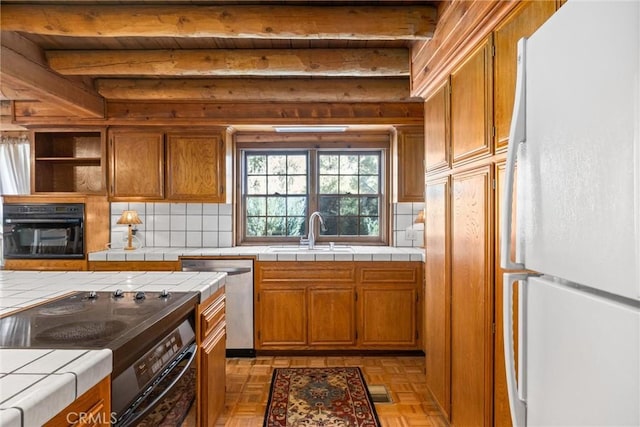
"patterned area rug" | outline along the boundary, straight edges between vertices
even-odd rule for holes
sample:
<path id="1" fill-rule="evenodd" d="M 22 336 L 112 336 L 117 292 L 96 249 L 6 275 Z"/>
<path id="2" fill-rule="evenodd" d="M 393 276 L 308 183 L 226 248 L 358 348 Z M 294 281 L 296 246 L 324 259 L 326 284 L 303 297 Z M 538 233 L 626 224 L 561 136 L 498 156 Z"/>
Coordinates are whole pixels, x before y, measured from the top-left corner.
<path id="1" fill-rule="evenodd" d="M 368 391 L 360 367 L 328 367 L 326 368 L 275 368 L 273 374 L 270 393 L 263 426 L 268 427 L 379 427 L 380 425 L 374 405 Z"/>

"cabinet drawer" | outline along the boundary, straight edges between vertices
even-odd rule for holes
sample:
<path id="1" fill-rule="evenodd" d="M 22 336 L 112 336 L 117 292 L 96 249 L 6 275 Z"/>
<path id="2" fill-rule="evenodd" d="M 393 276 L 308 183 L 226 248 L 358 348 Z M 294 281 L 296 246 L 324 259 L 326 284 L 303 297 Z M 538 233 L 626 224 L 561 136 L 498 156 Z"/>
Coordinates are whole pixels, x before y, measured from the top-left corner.
<path id="1" fill-rule="evenodd" d="M 217 298 L 201 313 L 200 320 L 201 332 L 200 334 L 202 338 L 207 337 L 216 327 L 219 323 L 224 321 L 225 311 L 225 297 L 224 294 Z"/>
<path id="2" fill-rule="evenodd" d="M 360 283 L 387 283 L 398 284 L 402 283 L 413 284 L 418 284 L 422 282 L 419 280 L 420 268 L 417 266 L 400 265 L 401 263 L 397 266 L 393 266 L 377 267 L 373 266 L 369 267 L 362 267 L 360 270 Z"/>

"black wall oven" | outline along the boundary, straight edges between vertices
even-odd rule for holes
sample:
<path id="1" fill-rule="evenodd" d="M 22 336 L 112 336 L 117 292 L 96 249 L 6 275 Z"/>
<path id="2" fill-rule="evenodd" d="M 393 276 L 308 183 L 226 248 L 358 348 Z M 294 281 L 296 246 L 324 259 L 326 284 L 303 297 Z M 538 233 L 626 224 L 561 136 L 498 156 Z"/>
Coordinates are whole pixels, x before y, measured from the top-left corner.
<path id="1" fill-rule="evenodd" d="M 5 259 L 35 259 L 42 258 L 53 259 L 57 258 L 74 259 L 81 259 L 85 257 L 84 250 L 84 204 L 78 203 L 57 203 L 53 204 L 3 204 L 3 253 Z"/>

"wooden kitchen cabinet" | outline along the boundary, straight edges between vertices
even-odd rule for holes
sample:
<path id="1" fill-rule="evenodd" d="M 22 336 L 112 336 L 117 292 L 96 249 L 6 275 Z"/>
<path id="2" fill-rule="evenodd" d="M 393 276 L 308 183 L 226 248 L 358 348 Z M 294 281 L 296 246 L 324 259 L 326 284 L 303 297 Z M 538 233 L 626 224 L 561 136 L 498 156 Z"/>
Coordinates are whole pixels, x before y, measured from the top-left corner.
<path id="1" fill-rule="evenodd" d="M 257 327 L 256 332 L 256 338 L 257 348 L 303 346 L 307 346 L 307 324 L 306 289 L 302 287 L 290 286 L 276 287 L 261 287 L 257 294 L 258 300 L 255 305 L 260 308 L 256 312 Z"/>
<path id="2" fill-rule="evenodd" d="M 426 188 L 425 233 L 425 250 L 428 255 L 425 259 L 425 285 L 424 334 L 426 361 L 426 379 L 427 385 L 433 397 L 447 418 L 450 413 L 450 389 L 451 385 L 450 366 L 451 325 L 450 308 L 451 299 L 450 264 L 449 192 L 450 186 L 448 177 L 427 182 Z"/>
<path id="3" fill-rule="evenodd" d="M 105 133 L 102 129 L 54 129 L 50 130 L 40 130 L 32 132 L 31 157 L 31 194 L 46 193 L 70 193 L 93 194 L 106 194 L 106 167 L 103 160 L 106 158 Z"/>
<path id="4" fill-rule="evenodd" d="M 451 423 L 457 425 L 492 426 L 493 388 L 492 376 L 493 344 L 493 219 L 492 186 L 493 169 L 490 165 L 455 174 L 451 178 L 451 337 Z"/>
<path id="5" fill-rule="evenodd" d="M 222 133 L 217 129 L 202 131 L 186 130 L 167 132 L 163 129 L 148 130 L 120 129 L 112 129 L 109 137 L 110 157 L 110 199 L 116 201 L 139 200 L 148 200 L 176 202 L 200 202 L 219 203 L 225 201 L 225 147 Z"/>
<path id="6" fill-rule="evenodd" d="M 46 427 L 52 427 L 71 426 L 76 427 L 111 426 L 111 378 L 107 376 L 97 384 L 83 394 L 54 417 L 43 425 Z"/>
<path id="7" fill-rule="evenodd" d="M 225 151 L 224 142 L 221 135 L 217 133 L 209 132 L 205 133 L 167 133 L 166 150 L 167 159 L 166 166 L 166 197 L 171 200 L 212 202 L 224 203 L 225 199 L 224 190 L 225 166 Z"/>
<path id="8" fill-rule="evenodd" d="M 488 37 L 467 57 L 465 61 L 452 72 L 450 78 L 450 113 L 452 164 L 455 165 L 491 154 L 492 150 L 491 138 L 492 128 L 492 76 L 491 72 L 492 60 L 492 38 Z"/>
<path id="9" fill-rule="evenodd" d="M 161 200 L 164 196 L 164 134 L 160 131 L 137 131 L 120 129 L 111 131 L 109 136 L 110 178 L 110 199 L 115 201 L 120 200 Z"/>
<path id="10" fill-rule="evenodd" d="M 421 127 L 397 127 L 396 143 L 397 147 L 396 152 L 397 157 L 396 174 L 397 185 L 395 201 L 400 202 L 424 202 L 424 129 Z"/>
<path id="11" fill-rule="evenodd" d="M 517 56 L 517 41 L 523 37 L 528 37 L 550 17 L 556 11 L 556 0 L 535 1 L 522 1 L 494 31 L 494 44 L 495 48 L 494 63 L 494 124 L 495 128 L 494 143 L 496 152 L 507 149 L 515 92 Z"/>
<path id="12" fill-rule="evenodd" d="M 257 350 L 278 350 L 361 349 L 418 350 L 420 346 L 419 326 L 421 317 L 419 305 L 422 283 L 422 264 L 417 262 L 319 262 L 257 262 L 256 267 L 255 317 L 256 345 Z"/>
<path id="13" fill-rule="evenodd" d="M 196 333 L 199 349 L 197 367 L 196 414 L 198 426 L 213 427 L 224 411 L 226 387 L 226 360 L 225 355 L 226 347 L 225 297 L 224 288 L 220 288 L 205 301 L 199 305 L 197 318 Z"/>
<path id="14" fill-rule="evenodd" d="M 445 169 L 450 166 L 449 159 L 450 148 L 449 127 L 449 104 L 450 84 L 448 78 L 445 83 L 430 96 L 426 100 L 424 105 L 425 119 L 425 131 L 424 135 L 425 149 L 425 171 L 428 173 Z"/>
<path id="15" fill-rule="evenodd" d="M 341 346 L 350 347 L 356 345 L 355 304 L 355 289 L 351 286 L 334 286 L 330 287 L 310 288 L 308 292 L 309 305 L 308 310 L 308 346 Z"/>

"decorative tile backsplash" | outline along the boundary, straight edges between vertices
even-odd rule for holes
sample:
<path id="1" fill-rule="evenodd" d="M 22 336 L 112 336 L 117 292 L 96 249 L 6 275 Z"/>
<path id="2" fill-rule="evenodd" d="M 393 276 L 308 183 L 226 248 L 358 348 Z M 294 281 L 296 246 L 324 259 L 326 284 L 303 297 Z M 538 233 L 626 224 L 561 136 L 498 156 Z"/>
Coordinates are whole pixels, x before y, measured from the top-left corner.
<path id="1" fill-rule="evenodd" d="M 419 212 L 425 208 L 425 203 L 394 203 L 393 233 L 393 246 L 400 247 L 422 247 L 424 240 L 424 224 L 415 224 L 414 222 Z M 412 241 L 411 237 L 416 237 Z"/>
<path id="2" fill-rule="evenodd" d="M 121 248 L 126 244 L 127 226 L 116 223 L 123 210 L 136 210 L 143 223 L 136 226 L 137 230 L 133 243 L 136 247 L 144 246 L 153 247 L 229 247 L 233 246 L 233 220 L 231 204 L 198 203 L 131 203 L 113 202 L 111 206 L 111 248 Z"/>
<path id="3" fill-rule="evenodd" d="M 135 226 L 137 230 L 133 242 L 134 247 L 233 247 L 233 217 L 231 204 L 197 203 L 137 203 L 115 202 L 111 204 L 111 248 L 121 248 L 125 246 L 127 235 L 127 225 L 116 224 L 118 219 L 124 210 L 136 210 L 143 223 Z M 395 203 L 394 207 L 393 224 L 393 246 L 402 247 L 421 247 L 423 243 L 423 224 L 413 224 L 419 211 L 424 209 L 424 203 Z M 415 239 L 411 240 L 412 234 Z"/>

